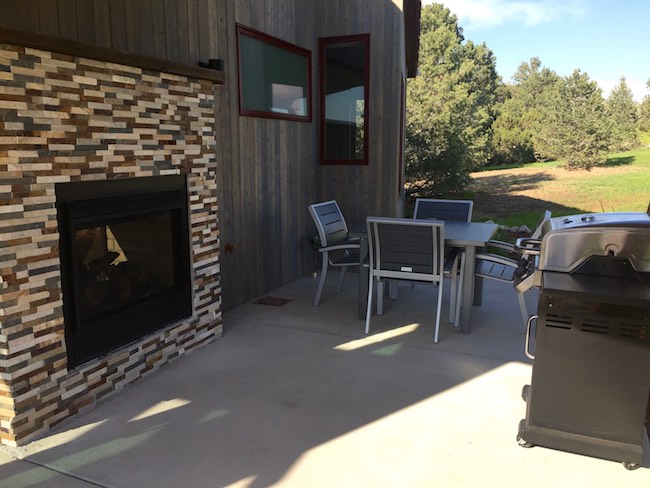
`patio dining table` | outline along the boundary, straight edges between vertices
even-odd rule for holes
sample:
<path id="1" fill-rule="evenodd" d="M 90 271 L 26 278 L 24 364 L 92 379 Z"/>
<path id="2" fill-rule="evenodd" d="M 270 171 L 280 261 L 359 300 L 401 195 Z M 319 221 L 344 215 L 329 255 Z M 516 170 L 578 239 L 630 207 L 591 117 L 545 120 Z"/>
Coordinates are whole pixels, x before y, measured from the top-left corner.
<path id="1" fill-rule="evenodd" d="M 472 305 L 480 305 L 482 296 L 482 279 L 474 276 L 476 249 L 484 247 L 494 234 L 498 228 L 497 224 L 491 223 L 463 222 L 459 221 L 444 221 L 445 246 L 463 248 L 465 255 L 465 263 L 463 279 L 461 316 L 460 317 L 460 329 L 462 333 L 471 333 L 471 315 Z M 367 228 L 364 224 L 349 231 L 349 237 L 359 238 L 361 243 L 360 256 L 358 309 L 359 319 L 365 319 L 367 304 L 368 288 L 369 284 L 368 279 L 369 274 L 368 268 L 362 264 L 367 260 L 368 250 Z"/>

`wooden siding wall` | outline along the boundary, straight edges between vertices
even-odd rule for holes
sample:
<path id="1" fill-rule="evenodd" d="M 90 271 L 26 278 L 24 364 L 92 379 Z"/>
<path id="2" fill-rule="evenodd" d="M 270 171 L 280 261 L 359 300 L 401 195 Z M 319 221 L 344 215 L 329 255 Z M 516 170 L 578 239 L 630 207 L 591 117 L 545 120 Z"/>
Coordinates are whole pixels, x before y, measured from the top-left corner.
<path id="1" fill-rule="evenodd" d="M 3 0 L 0 4 L 0 25 L 77 40 L 97 45 L 195 65 L 211 58 L 225 59 L 225 86 L 215 87 L 215 149 L 218 166 L 219 217 L 222 252 L 220 258 L 223 305 L 225 310 L 268 292 L 313 270 L 313 253 L 306 238 L 316 231 L 306 208 L 310 203 L 330 199 L 338 199 L 350 226 L 362 223 L 367 215 L 397 215 L 399 206 L 400 88 L 405 71 L 402 0 Z M 365 166 L 321 166 L 318 160 L 319 128 L 318 84 L 319 75 L 318 38 L 370 32 L 370 97 L 369 164 Z M 312 54 L 312 123 L 239 116 L 236 30 L 237 22 L 310 50 Z"/>
<path id="2" fill-rule="evenodd" d="M 105 47 L 196 65 L 201 61 L 220 57 L 217 32 L 218 14 L 216 0 L 1 0 L 0 5 L 0 25 L 31 32 L 37 32 Z"/>
<path id="3" fill-rule="evenodd" d="M 317 193 L 315 118 L 313 123 L 239 116 L 237 48 L 235 26 L 239 23 L 312 51 L 312 64 L 316 62 L 314 27 L 315 21 L 311 2 L 303 0 L 219 0 L 219 12 L 226 12 L 227 22 L 220 34 L 220 42 L 229 45 L 225 56 L 227 77 L 232 81 L 219 89 L 221 97 L 217 99 L 221 136 L 217 135 L 217 140 L 223 142 L 217 156 L 221 161 L 220 184 L 222 248 L 221 262 L 224 305 L 226 309 L 266 293 L 303 275 L 312 270 L 312 252 L 306 236 L 315 231 L 306 207 L 315 201 Z M 313 99 L 317 77 L 312 65 L 312 106 L 316 106 Z"/>
<path id="4" fill-rule="evenodd" d="M 405 71 L 403 19 L 399 1 L 357 0 L 219 0 L 219 12 L 226 12 L 227 24 L 220 32 L 220 45 L 226 45 L 226 74 L 232 81 L 221 88 L 220 113 L 222 152 L 217 156 L 222 162 L 220 208 L 224 209 L 221 222 L 224 251 L 221 256 L 223 292 L 225 309 L 266 293 L 313 270 L 313 253 L 308 243 L 308 236 L 316 231 L 307 209 L 310 203 L 335 198 L 340 204 L 351 227 L 363 223 L 367 215 L 396 215 L 399 201 L 399 182 L 400 87 Z M 319 164 L 318 43 L 319 37 L 371 33 L 369 166 L 324 166 Z M 312 96 L 313 122 L 309 123 L 239 116 L 235 26 L 237 22 L 310 50 L 312 54 Z"/>
<path id="5" fill-rule="evenodd" d="M 316 3 L 318 23 L 316 27 L 319 37 L 325 37 L 358 33 L 370 33 L 369 132 L 369 164 L 365 166 L 318 166 L 319 196 L 320 200 L 337 199 L 349 225 L 353 226 L 364 222 L 367 215 L 396 216 L 399 211 L 399 184 L 401 180 L 399 160 L 401 148 L 400 139 L 401 82 L 405 75 L 404 35 L 403 28 L 404 22 L 400 1 L 352 0 L 331 0 Z"/>

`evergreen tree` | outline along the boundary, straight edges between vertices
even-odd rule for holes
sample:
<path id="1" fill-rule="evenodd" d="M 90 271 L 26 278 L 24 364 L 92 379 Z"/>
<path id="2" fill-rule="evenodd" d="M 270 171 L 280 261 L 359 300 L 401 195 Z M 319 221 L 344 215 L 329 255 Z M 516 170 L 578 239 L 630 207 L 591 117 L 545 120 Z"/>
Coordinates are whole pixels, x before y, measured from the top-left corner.
<path id="1" fill-rule="evenodd" d="M 612 91 L 607 100 L 607 111 L 612 123 L 612 145 L 611 149 L 617 151 L 625 151 L 637 147 L 639 143 L 636 127 L 637 119 L 637 106 L 633 98 L 632 92 L 626 82 L 625 77 L 622 77 L 617 85 Z"/>
<path id="2" fill-rule="evenodd" d="M 528 62 L 522 63 L 513 77 L 514 84 L 508 85 L 508 96 L 503 103 L 493 126 L 495 154 L 493 159 L 494 163 L 526 163 L 535 161 L 538 153 L 535 147 L 534 138 L 540 122 L 544 103 L 544 93 L 560 79 L 556 73 L 547 68 L 542 68 L 542 63 L 536 56 Z"/>
<path id="3" fill-rule="evenodd" d="M 526 108 L 518 94 L 517 86 L 507 86 L 507 96 L 502 105 L 493 126 L 493 133 L 494 155 L 490 163 L 500 164 L 525 163 L 534 161 L 534 152 L 532 142 L 532 134 L 524 125 L 523 120 L 526 112 Z"/>
<path id="4" fill-rule="evenodd" d="M 646 95 L 643 99 L 641 103 L 638 108 L 638 119 L 637 126 L 639 130 L 650 133 L 650 95 Z M 647 88 L 650 89 L 650 77 L 646 83 Z"/>
<path id="5" fill-rule="evenodd" d="M 496 72 L 496 62 L 492 53 L 484 44 L 478 45 L 464 39 L 456 17 L 440 4 L 433 4 L 422 7 L 419 67 L 420 75 L 408 83 L 407 91 L 405 169 L 409 192 L 420 194 L 451 193 L 460 191 L 468 181 L 470 171 L 486 162 L 491 154 L 491 128 L 495 115 L 495 107 L 500 79 Z"/>
<path id="6" fill-rule="evenodd" d="M 564 78 L 552 90 L 548 90 L 545 95 L 543 115 L 535 137 L 535 143 L 540 153 L 554 159 L 560 158 L 565 159 L 567 169 L 589 169 L 606 161 L 611 143 L 612 123 L 608 117 L 602 92 L 595 81 L 591 81 L 586 73 L 576 70 L 571 75 Z"/>

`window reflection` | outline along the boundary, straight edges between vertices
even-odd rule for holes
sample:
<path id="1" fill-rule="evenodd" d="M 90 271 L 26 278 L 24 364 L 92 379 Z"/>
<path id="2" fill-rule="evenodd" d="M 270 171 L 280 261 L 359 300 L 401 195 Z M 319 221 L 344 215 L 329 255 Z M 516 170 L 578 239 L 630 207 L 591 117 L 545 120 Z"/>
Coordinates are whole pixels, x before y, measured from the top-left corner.
<path id="1" fill-rule="evenodd" d="M 367 109 L 368 57 L 369 37 L 364 35 L 339 38 L 322 39 L 320 52 L 323 72 L 321 82 L 321 159 L 324 164 L 338 163 L 361 164 L 367 163 Z"/>
<path id="2" fill-rule="evenodd" d="M 248 116 L 263 117 L 305 121 L 311 121 L 309 94 L 311 90 L 310 68 L 311 62 L 310 51 L 246 27 L 238 25 L 239 84 L 240 90 L 240 114 Z"/>

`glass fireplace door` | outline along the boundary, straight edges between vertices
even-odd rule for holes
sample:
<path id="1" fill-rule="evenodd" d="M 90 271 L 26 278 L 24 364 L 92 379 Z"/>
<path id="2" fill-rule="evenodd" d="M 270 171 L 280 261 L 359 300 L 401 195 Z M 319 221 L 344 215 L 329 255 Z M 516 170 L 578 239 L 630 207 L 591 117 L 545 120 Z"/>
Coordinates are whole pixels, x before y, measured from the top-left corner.
<path id="1" fill-rule="evenodd" d="M 84 226 L 74 229 L 74 250 L 77 286 L 76 293 L 80 296 L 78 312 L 84 322 L 122 308 L 130 306 L 138 302 L 173 289 L 175 282 L 175 272 L 172 235 L 172 218 L 170 210 L 130 218 L 101 225 Z"/>
<path id="2" fill-rule="evenodd" d="M 57 189 L 57 202 L 61 242 L 61 271 L 66 339 L 69 363 L 71 367 L 127 344 L 169 324 L 190 316 L 192 312 L 191 262 L 189 229 L 188 200 L 185 178 L 164 176 L 111 181 L 71 183 Z"/>

